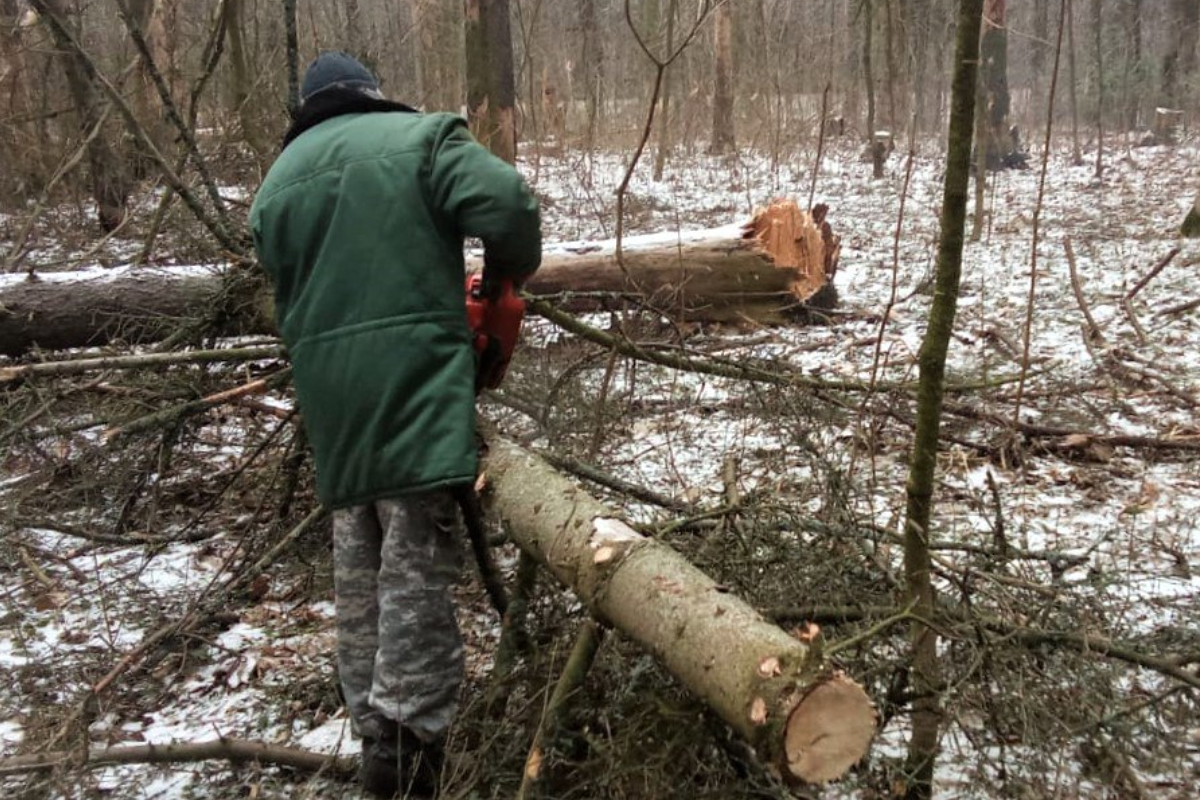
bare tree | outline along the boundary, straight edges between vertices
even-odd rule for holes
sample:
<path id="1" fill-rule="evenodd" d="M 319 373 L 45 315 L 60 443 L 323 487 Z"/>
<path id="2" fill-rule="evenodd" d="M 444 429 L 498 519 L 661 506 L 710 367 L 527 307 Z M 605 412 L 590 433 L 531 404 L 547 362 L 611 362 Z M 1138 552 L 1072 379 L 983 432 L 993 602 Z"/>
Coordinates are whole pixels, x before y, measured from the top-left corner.
<path id="1" fill-rule="evenodd" d="M 477 138 L 499 157 L 512 164 L 516 158 L 515 84 L 508 0 L 465 0 L 465 32 L 468 112 L 472 130 Z"/>
<path id="2" fill-rule="evenodd" d="M 603 96 L 604 49 L 598 34 L 595 0 L 580 0 L 578 11 L 578 23 L 582 36 L 582 50 L 580 59 L 583 71 L 583 88 L 585 100 L 586 119 L 585 149 L 590 152 L 596 139 L 600 112 Z"/>
<path id="3" fill-rule="evenodd" d="M 1181 235 L 1186 238 L 1200 238 L 1200 194 L 1198 194 L 1193 206 L 1187 215 L 1181 228 Z"/>
<path id="4" fill-rule="evenodd" d="M 715 154 L 731 153 L 735 148 L 734 99 L 733 11 L 731 2 L 722 2 L 716 8 L 714 18 L 714 48 L 715 52 L 714 67 L 713 118 L 710 151 Z"/>
<path id="5" fill-rule="evenodd" d="M 1006 157 L 1013 153 L 1015 148 L 1009 134 L 1009 114 L 1011 103 L 1008 83 L 1007 28 L 1007 11 L 1006 0 L 986 0 L 980 48 L 981 112 L 985 118 L 981 131 L 986 136 L 976 145 L 984 151 L 983 159 L 988 169 L 995 170 L 1002 166 Z"/>
<path id="6" fill-rule="evenodd" d="M 286 65 L 288 90 L 287 95 L 287 106 L 290 113 L 294 114 L 299 106 L 299 52 L 297 22 L 297 11 L 296 0 L 283 0 L 282 7 L 283 11 L 286 45 Z"/>
<path id="7" fill-rule="evenodd" d="M 130 189 L 129 179 L 102 129 L 107 116 L 106 106 L 95 83 L 96 77 L 93 68 L 71 45 L 70 20 L 65 0 L 31 0 L 32 7 L 42 16 L 51 18 L 50 30 L 57 52 L 57 57 L 63 71 L 79 120 L 79 127 L 84 139 L 88 165 L 91 192 L 96 204 L 98 224 L 105 231 L 113 231 L 125 217 Z"/>
<path id="8" fill-rule="evenodd" d="M 863 33 L 862 62 L 863 80 L 867 103 L 867 119 L 865 135 L 868 141 L 873 141 L 874 134 L 876 127 L 876 102 L 875 79 L 872 60 L 874 14 L 874 5 L 872 0 L 862 0 L 860 11 L 862 15 Z"/>
<path id="9" fill-rule="evenodd" d="M 660 108 L 661 118 L 659 126 L 659 137 L 654 166 L 654 179 L 661 182 L 665 169 L 665 164 L 671 145 L 671 123 L 670 110 L 672 74 L 668 67 L 664 72 Z M 669 0 L 665 24 L 666 32 L 665 44 L 667 52 L 671 52 L 674 46 L 675 26 L 679 0 Z"/>
<path id="10" fill-rule="evenodd" d="M 16 197 L 22 195 L 38 182 L 37 160 L 30 157 L 34 135 L 27 119 L 30 109 L 26 60 L 22 48 L 22 37 L 18 19 L 20 10 L 17 0 L 0 0 L 0 114 L 6 121 L 0 128 L 0 176 L 0 188 L 6 197 Z"/>
<path id="11" fill-rule="evenodd" d="M 979 32 L 983 14 L 983 0 L 962 0 L 959 12 L 940 238 L 935 273 L 936 289 L 930 310 L 927 332 L 919 353 L 920 372 L 916 429 L 910 458 L 904 536 L 904 568 L 908 603 L 919 618 L 930 619 L 936 612 L 930 548 L 934 483 L 944 391 L 946 359 L 955 319 L 961 270 L 980 41 Z M 913 645 L 912 681 L 913 705 L 912 734 L 909 747 L 905 796 L 908 800 L 925 800 L 932 796 L 932 780 L 941 719 L 937 635 L 933 628 L 919 622 L 912 625 Z"/>
<path id="12" fill-rule="evenodd" d="M 1200 4 L 1193 0 L 1172 0 L 1168 25 L 1167 48 L 1163 58 L 1161 71 L 1163 103 L 1173 108 L 1180 108 L 1185 104 L 1187 80 L 1196 73 L 1196 56 L 1198 32 L 1200 28 Z"/>

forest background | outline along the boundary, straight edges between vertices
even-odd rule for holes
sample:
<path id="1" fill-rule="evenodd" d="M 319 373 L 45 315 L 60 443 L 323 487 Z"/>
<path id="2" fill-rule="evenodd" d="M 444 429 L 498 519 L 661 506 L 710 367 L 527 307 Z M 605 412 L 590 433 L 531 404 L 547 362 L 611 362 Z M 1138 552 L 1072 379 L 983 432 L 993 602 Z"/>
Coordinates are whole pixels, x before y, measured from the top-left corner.
<path id="1" fill-rule="evenodd" d="M 531 449 L 654 542 L 666 545 L 818 654 L 821 671 L 852 676 L 875 704 L 869 753 L 830 788 L 786 786 L 787 762 L 671 668 L 670 643 L 644 641 L 613 622 L 620 614 L 557 586 L 507 512 L 493 542 L 520 611 L 498 626 L 476 579 L 463 575 L 461 620 L 471 646 L 471 674 L 447 783 L 448 796 L 661 797 L 929 797 L 1189 797 L 1200 774 L 1197 475 L 1195 244 L 1180 235 L 1200 233 L 1194 129 L 1199 89 L 1200 4 L 1192 0 L 848 0 L 308 1 L 0 0 L 0 316 L 4 578 L 0 655 L 13 680 L 0 699 L 4 787 L 22 797 L 354 796 L 340 776 L 354 750 L 333 681 L 327 519 L 313 498 L 303 435 L 245 231 L 245 211 L 286 130 L 302 66 L 321 49 L 344 49 L 365 60 L 394 99 L 467 115 L 478 138 L 521 169 L 542 199 L 548 241 L 581 255 L 650 233 L 676 241 L 743 220 L 778 196 L 826 206 L 842 250 L 831 279 L 839 302 L 778 319 L 703 320 L 620 284 L 579 317 L 570 292 L 539 297 L 512 377 L 480 406 L 505 439 Z"/>

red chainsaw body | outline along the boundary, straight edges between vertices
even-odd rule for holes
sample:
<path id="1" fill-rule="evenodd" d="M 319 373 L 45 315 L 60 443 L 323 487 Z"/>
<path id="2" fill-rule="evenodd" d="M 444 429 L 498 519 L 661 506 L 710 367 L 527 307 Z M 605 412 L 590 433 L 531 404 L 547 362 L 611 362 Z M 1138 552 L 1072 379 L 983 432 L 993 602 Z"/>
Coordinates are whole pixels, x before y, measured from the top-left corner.
<path id="1" fill-rule="evenodd" d="M 489 388 L 497 388 L 503 380 L 518 340 L 525 313 L 525 302 L 518 296 L 512 280 L 486 281 L 480 273 L 473 273 L 466 276 L 466 305 L 468 325 L 472 333 L 477 362 L 476 392 Z"/>

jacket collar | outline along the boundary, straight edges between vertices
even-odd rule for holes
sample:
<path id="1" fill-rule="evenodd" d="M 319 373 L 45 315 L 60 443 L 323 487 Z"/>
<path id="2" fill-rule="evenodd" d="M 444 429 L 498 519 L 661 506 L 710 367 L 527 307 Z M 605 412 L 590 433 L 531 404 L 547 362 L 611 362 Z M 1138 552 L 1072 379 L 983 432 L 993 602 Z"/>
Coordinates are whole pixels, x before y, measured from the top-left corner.
<path id="1" fill-rule="evenodd" d="M 298 110 L 292 124 L 285 135 L 282 146 L 284 150 L 293 141 L 306 131 L 331 118 L 346 114 L 392 112 L 418 113 L 416 109 L 401 103 L 375 98 L 355 90 L 339 87 L 334 87 L 321 92 L 309 98 Z"/>

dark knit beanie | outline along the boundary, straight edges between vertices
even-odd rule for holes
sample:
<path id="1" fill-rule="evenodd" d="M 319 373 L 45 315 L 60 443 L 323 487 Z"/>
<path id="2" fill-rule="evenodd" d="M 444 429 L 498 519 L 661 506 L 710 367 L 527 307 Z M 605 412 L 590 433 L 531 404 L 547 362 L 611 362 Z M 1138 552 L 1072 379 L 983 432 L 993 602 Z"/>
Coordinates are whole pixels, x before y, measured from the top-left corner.
<path id="1" fill-rule="evenodd" d="M 382 98 L 378 82 L 368 69 L 356 59 L 344 52 L 328 51 L 320 54 L 308 67 L 305 73 L 301 88 L 300 97 L 302 103 L 307 101 L 315 94 L 334 87 L 353 89 L 378 98 Z"/>

